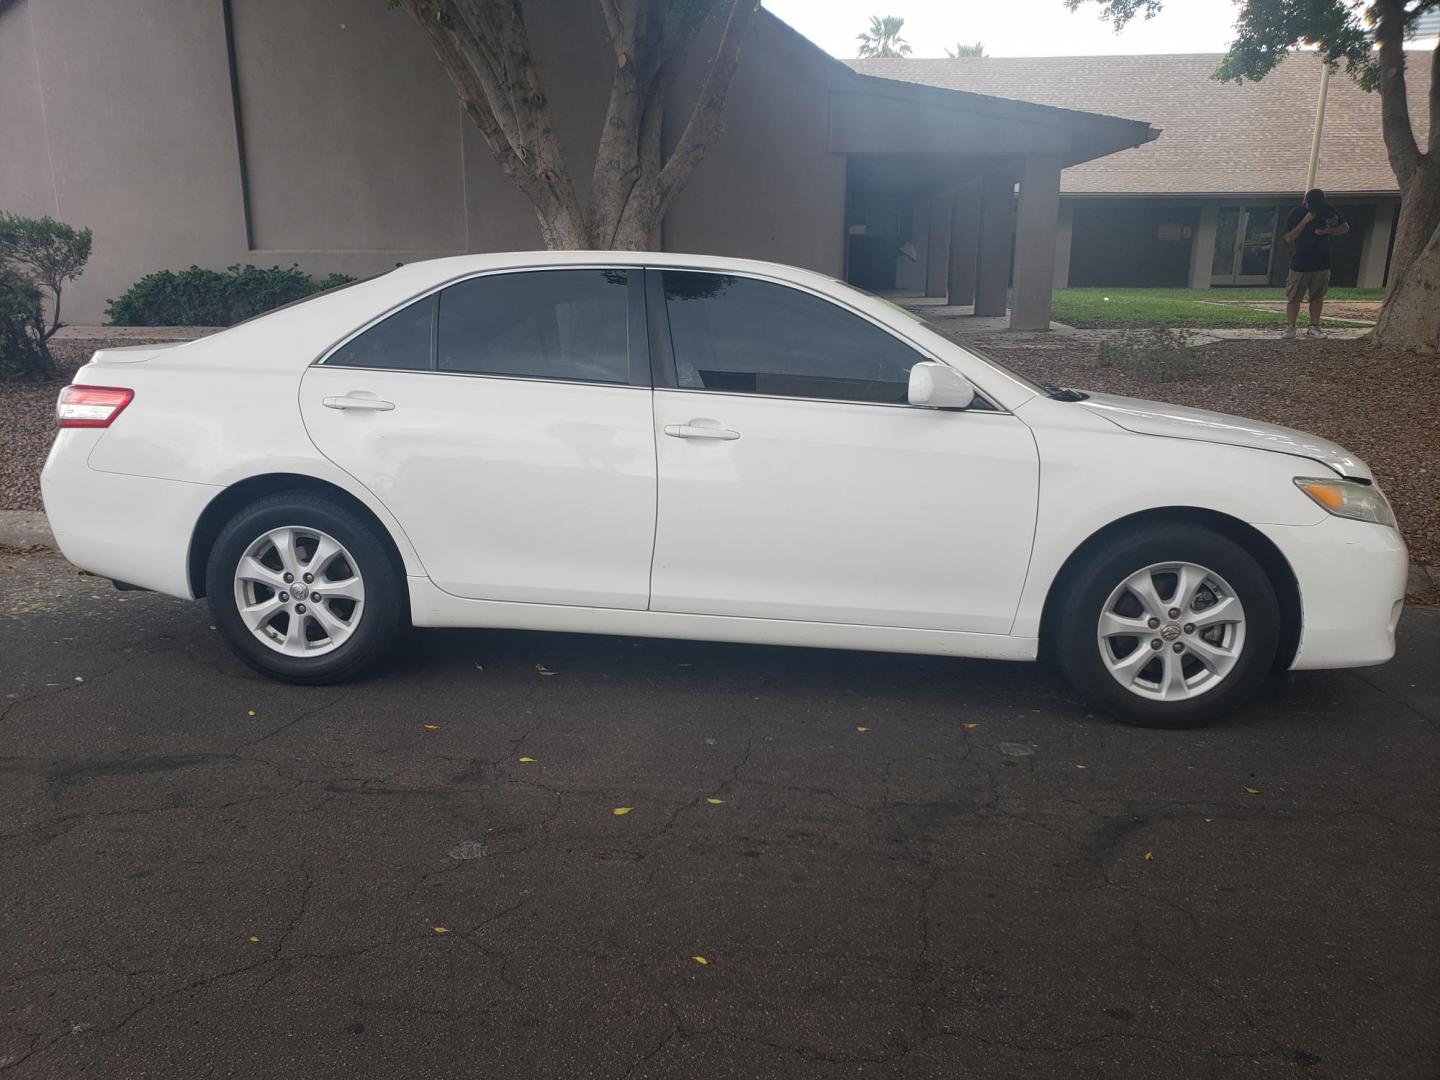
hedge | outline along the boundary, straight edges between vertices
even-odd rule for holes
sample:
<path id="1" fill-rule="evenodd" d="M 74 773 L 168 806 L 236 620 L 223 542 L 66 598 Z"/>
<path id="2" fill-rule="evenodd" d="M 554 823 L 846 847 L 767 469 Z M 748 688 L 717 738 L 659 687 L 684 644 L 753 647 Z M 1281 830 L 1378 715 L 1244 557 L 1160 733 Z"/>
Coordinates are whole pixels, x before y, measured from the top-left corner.
<path id="1" fill-rule="evenodd" d="M 107 301 L 107 322 L 117 326 L 228 326 L 283 305 L 355 280 L 344 274 L 332 274 L 317 281 L 294 264 L 288 269 L 277 267 L 259 268 L 249 264 L 228 266 L 223 272 L 193 266 L 180 272 L 164 270 L 145 275 L 119 297 Z"/>

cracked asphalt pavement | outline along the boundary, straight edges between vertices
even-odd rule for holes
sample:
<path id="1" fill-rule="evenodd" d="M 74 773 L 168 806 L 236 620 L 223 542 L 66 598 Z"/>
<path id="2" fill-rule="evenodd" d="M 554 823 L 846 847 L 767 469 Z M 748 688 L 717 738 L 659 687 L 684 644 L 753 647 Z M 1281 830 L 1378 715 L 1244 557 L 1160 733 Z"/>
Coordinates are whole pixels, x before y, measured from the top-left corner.
<path id="1" fill-rule="evenodd" d="M 1440 611 L 1407 611 L 1397 660 L 1384 668 L 1275 679 L 1254 706 L 1217 729 L 1172 733 L 1132 730 L 1094 717 L 1042 668 L 946 659 L 511 632 L 416 632 L 392 666 L 350 687 L 301 689 L 264 681 L 229 656 L 202 605 L 114 590 L 48 554 L 0 554 L 0 836 L 3 871 L 1 1070 L 18 1077 L 1139 1077 L 1435 1077 L 1440 1068 Z"/>

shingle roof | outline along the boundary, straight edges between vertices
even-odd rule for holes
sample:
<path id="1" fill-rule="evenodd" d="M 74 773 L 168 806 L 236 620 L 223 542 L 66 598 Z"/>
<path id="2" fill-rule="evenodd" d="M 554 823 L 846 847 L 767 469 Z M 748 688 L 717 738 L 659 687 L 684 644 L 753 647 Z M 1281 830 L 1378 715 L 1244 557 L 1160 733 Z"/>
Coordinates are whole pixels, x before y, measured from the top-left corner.
<path id="1" fill-rule="evenodd" d="M 1322 64 L 1314 52 L 1296 52 L 1260 82 L 1222 83 L 1209 78 L 1222 57 L 1218 54 L 1154 55 L 1036 58 L 877 59 L 849 61 L 852 67 L 864 74 L 1147 121 L 1163 131 L 1156 141 L 1071 167 L 1062 174 L 1062 190 L 1071 193 L 1157 193 L 1294 194 L 1304 186 Z M 1397 191 L 1381 137 L 1379 95 L 1362 91 L 1342 70 L 1331 78 L 1317 184 L 1330 194 Z M 1410 50 L 1407 68 L 1411 121 L 1423 146 L 1427 122 L 1428 55 Z"/>

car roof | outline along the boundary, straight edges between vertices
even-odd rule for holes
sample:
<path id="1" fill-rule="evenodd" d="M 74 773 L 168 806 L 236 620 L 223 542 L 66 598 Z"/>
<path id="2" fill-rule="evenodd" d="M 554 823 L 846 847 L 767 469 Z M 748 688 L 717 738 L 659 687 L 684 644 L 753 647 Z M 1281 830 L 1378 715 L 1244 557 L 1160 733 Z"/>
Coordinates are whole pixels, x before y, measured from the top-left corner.
<path id="1" fill-rule="evenodd" d="M 397 284 L 427 285 L 474 273 L 497 270 L 575 266 L 648 266 L 721 272 L 749 273 L 789 280 L 834 283 L 834 276 L 781 263 L 716 255 L 668 252 L 592 250 L 538 250 L 460 255 L 406 263 L 383 276 Z"/>

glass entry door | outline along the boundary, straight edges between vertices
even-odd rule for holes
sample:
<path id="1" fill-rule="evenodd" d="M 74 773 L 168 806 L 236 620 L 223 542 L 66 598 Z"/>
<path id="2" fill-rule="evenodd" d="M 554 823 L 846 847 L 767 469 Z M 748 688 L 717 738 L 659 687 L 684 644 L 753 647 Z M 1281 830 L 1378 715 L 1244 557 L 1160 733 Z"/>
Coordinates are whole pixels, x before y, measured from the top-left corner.
<path id="1" fill-rule="evenodd" d="M 1211 285 L 1268 285 L 1275 243 L 1278 209 L 1273 206 L 1221 207 L 1218 212 Z"/>

